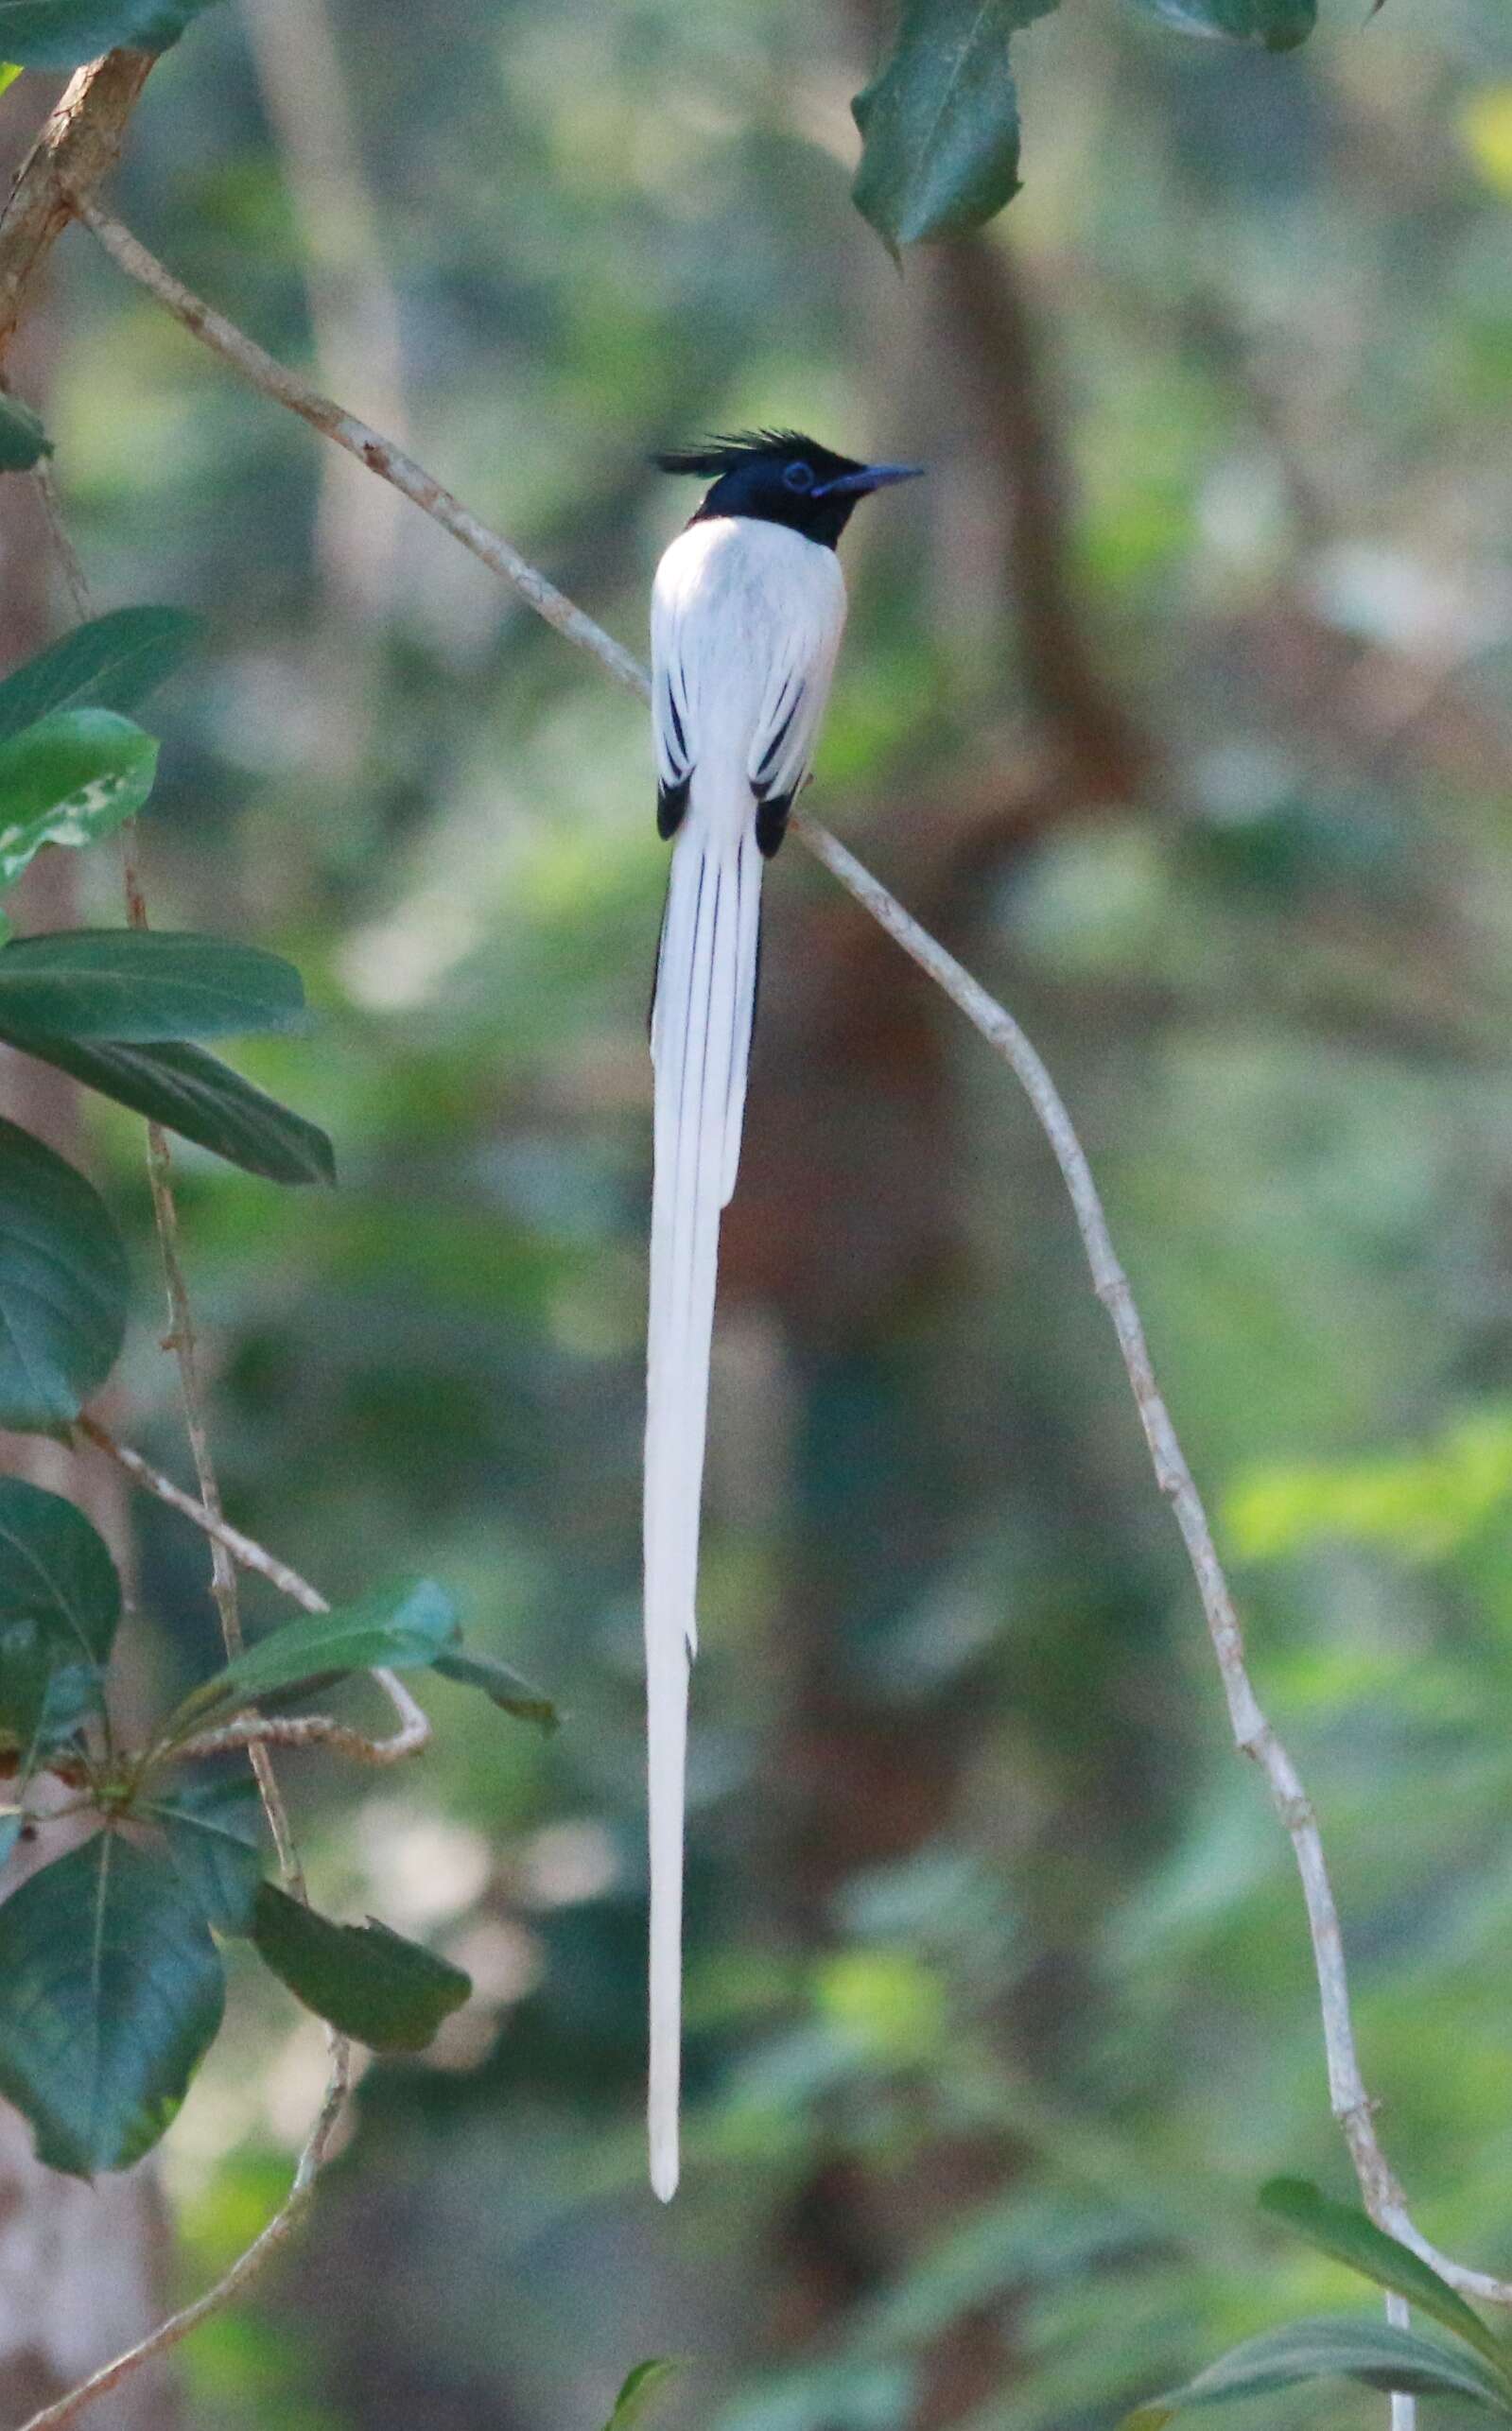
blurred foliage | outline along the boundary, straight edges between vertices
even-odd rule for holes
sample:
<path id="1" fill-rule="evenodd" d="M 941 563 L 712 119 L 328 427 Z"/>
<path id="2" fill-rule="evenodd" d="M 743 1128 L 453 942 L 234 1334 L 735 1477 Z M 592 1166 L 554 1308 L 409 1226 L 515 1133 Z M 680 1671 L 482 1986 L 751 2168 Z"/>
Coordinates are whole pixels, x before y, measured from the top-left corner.
<path id="1" fill-rule="evenodd" d="M 602 2423 L 636 2354 L 689 2356 L 664 2419 L 722 2431 L 1095 2431 L 1226 2347 L 1358 2290 L 1337 2265 L 1282 2244 L 1252 2191 L 1279 2167 L 1345 2190 L 1290 1849 L 1235 1758 L 1179 1552 L 1057 1186 L 1027 1112 L 944 1007 L 912 1015 L 898 1074 L 867 1058 L 909 998 L 900 964 L 866 1025 L 822 1027 L 854 933 L 791 850 L 777 864 L 741 1192 L 730 1211 L 697 1679 L 690 1879 L 689 2166 L 669 2215 L 641 2183 L 643 1865 L 637 1547 L 643 1257 L 649 1170 L 645 1002 L 663 880 L 634 705 L 357 469 L 235 382 L 75 238 L 56 280 L 43 411 L 72 528 L 103 603 L 173 599 L 205 620 L 200 655 L 165 693 L 148 853 L 154 915 L 288 952 L 305 972 L 322 1024 L 237 1051 L 251 1079 L 316 1119 L 336 1142 L 341 1189 L 282 1194 L 185 1148 L 183 1221 L 215 1382 L 214 1422 L 231 1511 L 335 1599 L 422 1568 L 457 1591 L 470 1641 L 532 1677 L 568 1718 L 552 1739 L 499 1734 L 481 1699 L 428 1687 L 435 1751 L 401 1782 L 287 1770 L 322 1907 L 370 1904 L 465 1969 L 478 1988 L 432 2055 L 374 2064 L 315 2231 L 238 2314 L 185 2351 L 198 2416 L 230 2431 Z M 848 198 L 847 100 L 887 29 L 791 0 L 341 5 L 334 96 L 312 46 L 294 61 L 314 110 L 344 98 L 356 130 L 356 181 L 269 108 L 278 65 L 270 13 L 212 9 L 152 75 L 116 185 L 121 213 L 170 265 L 408 444 L 624 639 L 684 502 L 645 468 L 652 446 L 768 420 L 813 426 L 835 444 L 929 460 L 934 476 L 886 528 L 855 534 L 851 626 L 815 800 L 1012 1000 L 1057 1071 L 1106 1194 L 1182 1434 L 1224 1517 L 1259 1682 L 1313 1791 L 1337 1877 L 1381 2130 L 1427 2230 L 1487 2267 L 1512 2265 L 1512 1539 L 1504 1469 L 1512 1356 L 1508 103 L 1512 43 L 1503 0 L 1393 0 L 1368 26 L 1337 7 L 1285 58 L 1185 41 L 1131 11 L 1062 11 L 1019 37 L 1025 190 L 979 257 L 1008 266 L 1032 331 L 1027 357 L 974 321 L 951 270 L 927 251 L 897 278 Z M 225 2262 L 272 2201 L 318 2098 L 323 2051 L 274 1988 L 237 1966 L 217 2048 L 164 2147 L 184 2220 L 185 2283 Z M 1150 740 L 1139 786 L 1013 808 L 1060 760 L 1034 635 L 1045 614 L 999 418 L 1037 380 L 1063 499 L 1065 583 L 1099 678 Z M 182 1470 L 153 1294 L 137 1125 L 91 1101 L 100 1178 L 131 1242 L 137 1287 L 124 1373 L 133 1434 Z M 215 1659 L 200 1547 L 171 1515 L 143 1510 L 142 1658 L 171 1688 Z M 115 918 L 108 853 L 84 863 L 84 917 Z M 1306 2390 L 1260 2402 L 1269 2431 L 1320 2419 Z M 1383 2401 L 1330 2393 L 1331 2424 L 1379 2422 Z M 816 1243 L 805 1289 L 770 1262 Z"/>

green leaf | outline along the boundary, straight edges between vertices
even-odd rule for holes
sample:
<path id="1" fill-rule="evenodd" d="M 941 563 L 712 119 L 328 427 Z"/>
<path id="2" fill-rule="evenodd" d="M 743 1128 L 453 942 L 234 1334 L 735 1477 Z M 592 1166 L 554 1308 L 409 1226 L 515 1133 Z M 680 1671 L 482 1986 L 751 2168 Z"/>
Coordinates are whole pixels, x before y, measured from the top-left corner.
<path id="1" fill-rule="evenodd" d="M 1278 53 L 1297 46 L 1315 29 L 1316 0 L 1136 0 L 1142 11 L 1169 27 L 1192 37 L 1224 39 L 1257 43 Z"/>
<path id="2" fill-rule="evenodd" d="M 26 471 L 34 466 L 41 458 L 54 452 L 39 416 L 29 408 L 11 395 L 0 393 L 0 471 Z M 0 92 L 14 78 L 0 66 Z"/>
<path id="3" fill-rule="evenodd" d="M 0 94 L 4 93 L 23 73 L 21 65 L 13 63 L 0 63 Z"/>
<path id="4" fill-rule="evenodd" d="M 25 1432 L 57 1433 L 67 1427 L 109 1374 L 125 1338 L 129 1277 L 123 1247 L 109 1212 L 92 1187 L 65 1161 L 16 1125 L 0 1120 L 0 1425 Z"/>
<path id="5" fill-rule="evenodd" d="M 437 1657 L 431 1666 L 438 1674 L 459 1683 L 480 1690 L 496 1707 L 516 1717 L 535 1724 L 548 1735 L 558 1729 L 562 1716 L 554 1703 L 522 1676 L 492 1658 L 456 1650 Z"/>
<path id="6" fill-rule="evenodd" d="M 1476 2312 L 1426 2263 L 1406 2247 L 1373 2224 L 1359 2207 L 1330 2201 L 1310 2181 L 1277 2178 L 1261 2188 L 1260 2204 L 1328 2255 L 1399 2295 L 1460 2336 L 1505 2376 L 1509 2352 Z"/>
<path id="7" fill-rule="evenodd" d="M 1326 2378 L 1348 2377 L 1379 2390 L 1418 2395 L 1451 2395 L 1469 2401 L 1505 2420 L 1512 2420 L 1512 2406 L 1503 2382 L 1473 2354 L 1385 2324 L 1342 2318 L 1325 2318 L 1290 2324 L 1243 2343 L 1183 2387 L 1149 2402 L 1124 2418 L 1124 2431 L 1157 2431 L 1180 2409 L 1223 2404 Z"/>
<path id="8" fill-rule="evenodd" d="M 86 845 L 108 834 L 142 807 L 151 790 L 159 745 L 134 724 L 108 710 L 83 708 L 54 713 L 0 744 L 0 888 L 15 881 L 43 844 Z"/>
<path id="9" fill-rule="evenodd" d="M 472 1980 L 461 1970 L 374 1920 L 361 1927 L 343 1926 L 325 1919 L 266 1882 L 258 1889 L 252 1937 L 263 1960 L 299 2000 L 334 2026 L 378 2051 L 413 2053 L 426 2047 L 444 2019 L 470 1996 Z"/>
<path id="10" fill-rule="evenodd" d="M 103 1678 L 120 1615 L 121 1589 L 113 1562 L 102 1539 L 81 1512 L 67 1501 L 18 1478 L 0 1479 L 0 1728 L 29 1751 L 45 1750 L 70 1736 L 82 1721 L 103 1710 Z"/>
<path id="11" fill-rule="evenodd" d="M 631 2431 L 631 2426 L 640 2421 L 657 2395 L 682 2368 L 681 2360 L 673 2358 L 655 2358 L 641 2362 L 628 2373 L 617 2396 L 604 2431 Z"/>
<path id="12" fill-rule="evenodd" d="M 222 1780 L 195 1782 L 164 1797 L 142 1800 L 135 1812 L 164 1829 L 169 1860 L 193 1905 L 208 1924 L 224 1935 L 243 1935 L 250 1931 L 262 1868 L 259 1797 L 252 1777 L 243 1771 Z"/>
<path id="13" fill-rule="evenodd" d="M 7 739 L 43 717 L 66 708 L 95 706 L 129 714 L 181 663 L 198 632 L 197 618 L 178 609 L 150 606 L 117 610 L 80 626 L 15 670 L 0 686 L 0 740 Z"/>
<path id="14" fill-rule="evenodd" d="M 82 928 L 9 940 L 0 950 L 0 1036 L 24 1047 L 36 1035 L 140 1043 L 300 1028 L 306 1019 L 303 984 L 293 965 L 257 947 L 192 933 Z"/>
<path id="15" fill-rule="evenodd" d="M 995 217 L 1018 189 L 1019 116 L 1009 56 L 1009 37 L 1050 11 L 1056 0 L 906 0 L 895 50 L 879 74 L 851 104 L 864 144 L 853 188 L 854 203 L 895 252 L 900 246 L 958 235 Z"/>
<path id="16" fill-rule="evenodd" d="M 108 1097 L 247 1171 L 287 1185 L 336 1181 L 334 1151 L 327 1136 L 202 1050 L 188 1044 L 137 1045 L 62 1039 L 39 1033 L 27 1036 L 25 1050 Z"/>
<path id="17" fill-rule="evenodd" d="M 171 46 L 210 0 L 0 0 L 0 50 L 24 67 L 63 69 L 78 66 L 113 47 L 131 47 L 157 52 Z"/>
<path id="18" fill-rule="evenodd" d="M 160 1744 L 171 1746 L 204 1727 L 209 1719 L 236 1712 L 271 1695 L 296 1690 L 317 1680 L 379 1667 L 396 1670 L 427 1666 L 456 1642 L 459 1629 L 451 1599 L 431 1580 L 401 1581 L 369 1593 L 352 1606 L 294 1621 L 273 1631 L 188 1694 L 165 1726 Z"/>
<path id="19" fill-rule="evenodd" d="M 1498 1522 L 1512 1491 L 1512 1412 L 1496 1407 L 1456 1418 L 1428 1444 L 1337 1460 L 1261 1464 L 1242 1472 L 1225 1499 L 1224 1521 L 1242 1558 L 1262 1561 L 1287 1557 L 1331 1538 L 1384 1547 L 1399 1559 L 1420 1564 L 1442 1561 L 1465 1549 L 1483 1530 Z"/>
<path id="20" fill-rule="evenodd" d="M 0 1907 L 0 2090 L 32 2124 L 39 2159 L 52 2167 L 83 2177 L 129 2165 L 154 2144 L 175 2115 L 195 2069 L 218 2029 L 224 2005 L 224 1972 L 208 1931 L 166 1859 L 140 1850 L 114 1832 L 106 1832 L 35 1874 Z"/>

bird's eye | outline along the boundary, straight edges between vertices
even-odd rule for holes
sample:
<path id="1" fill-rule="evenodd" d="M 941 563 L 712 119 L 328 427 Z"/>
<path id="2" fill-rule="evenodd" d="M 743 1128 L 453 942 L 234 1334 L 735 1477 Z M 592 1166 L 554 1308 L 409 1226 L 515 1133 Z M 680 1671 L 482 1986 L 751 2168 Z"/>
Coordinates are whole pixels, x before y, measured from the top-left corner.
<path id="1" fill-rule="evenodd" d="M 784 485 L 792 491 L 802 493 L 813 489 L 814 474 L 812 467 L 805 461 L 795 461 L 788 464 L 782 476 Z"/>

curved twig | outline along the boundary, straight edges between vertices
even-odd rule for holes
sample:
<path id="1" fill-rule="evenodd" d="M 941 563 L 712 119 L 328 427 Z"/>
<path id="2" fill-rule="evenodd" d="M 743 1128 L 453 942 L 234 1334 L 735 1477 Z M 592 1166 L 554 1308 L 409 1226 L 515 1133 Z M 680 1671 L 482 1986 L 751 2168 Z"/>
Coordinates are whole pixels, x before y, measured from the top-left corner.
<path id="1" fill-rule="evenodd" d="M 295 2229 L 311 2201 L 317 2177 L 327 2157 L 350 2084 L 350 2046 L 339 2040 L 333 2041 L 331 2065 L 319 2114 L 300 2156 L 287 2197 L 258 2235 L 216 2284 L 61 2399 L 28 2418 L 19 2431 L 62 2431 L 84 2408 L 149 2361 L 180 2343 L 203 2320 L 225 2306 L 256 2277 Z"/>
<path id="2" fill-rule="evenodd" d="M 377 1740 L 327 1715 L 269 1716 L 251 1713 L 187 1740 L 171 1751 L 174 1761 L 201 1760 L 242 1749 L 322 1746 L 372 1766 L 388 1766 L 417 1754 L 429 1743 L 430 1720 L 391 1671 L 374 1670 L 371 1676 L 385 1691 L 399 1716 L 399 1727 L 389 1736 Z"/>

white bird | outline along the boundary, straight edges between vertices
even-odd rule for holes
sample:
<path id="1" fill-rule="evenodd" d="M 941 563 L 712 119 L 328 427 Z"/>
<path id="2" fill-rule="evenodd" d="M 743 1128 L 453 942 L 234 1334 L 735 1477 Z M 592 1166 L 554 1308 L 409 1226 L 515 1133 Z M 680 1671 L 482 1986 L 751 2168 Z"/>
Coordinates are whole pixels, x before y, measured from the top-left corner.
<path id="1" fill-rule="evenodd" d="M 654 1174 L 651 1252 L 644 1524 L 651 1906 L 649 2131 L 651 2183 L 666 2201 L 679 2178 L 683 1849 L 689 1665 L 696 1647 L 697 1567 L 720 1216 L 735 1189 L 756 991 L 762 865 L 778 848 L 817 740 L 845 617 L 846 595 L 835 546 L 860 495 L 920 472 L 920 466 L 858 463 L 795 433 L 762 431 L 657 458 L 664 471 L 712 476 L 712 488 L 658 564 L 651 611 L 659 834 L 674 841 L 650 1034 L 654 1069 Z"/>

